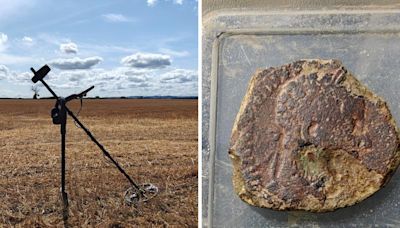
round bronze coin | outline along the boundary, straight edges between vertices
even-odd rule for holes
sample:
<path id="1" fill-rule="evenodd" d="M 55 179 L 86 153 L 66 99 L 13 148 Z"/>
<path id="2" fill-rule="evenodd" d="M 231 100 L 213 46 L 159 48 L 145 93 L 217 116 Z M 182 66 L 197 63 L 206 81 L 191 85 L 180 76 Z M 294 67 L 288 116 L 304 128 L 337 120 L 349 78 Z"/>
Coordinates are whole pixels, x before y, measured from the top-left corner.
<path id="1" fill-rule="evenodd" d="M 382 187 L 390 178 L 400 162 L 399 135 L 395 122 L 385 102 L 366 88 L 336 60 L 302 60 L 278 67 L 274 67 L 258 71 L 252 78 L 233 127 L 229 154 L 233 162 L 233 179 L 234 189 L 241 199 L 252 205 L 279 210 L 304 210 L 318 212 L 329 211 L 354 204 L 370 196 Z"/>

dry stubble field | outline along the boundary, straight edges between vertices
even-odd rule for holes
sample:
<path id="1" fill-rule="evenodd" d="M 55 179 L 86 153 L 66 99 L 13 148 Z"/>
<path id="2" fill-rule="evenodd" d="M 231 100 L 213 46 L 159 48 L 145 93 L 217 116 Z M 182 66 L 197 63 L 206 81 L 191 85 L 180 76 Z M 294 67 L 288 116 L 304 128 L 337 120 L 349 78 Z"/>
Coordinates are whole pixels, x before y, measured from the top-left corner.
<path id="1" fill-rule="evenodd" d="M 68 226 L 123 227 L 138 226 L 142 227 L 157 226 L 165 226 L 192 227 L 197 225 L 197 100 L 84 100 L 84 105 L 79 118 L 131 176 L 135 180 L 141 183 L 150 182 L 159 187 L 159 195 L 150 201 L 134 206 L 124 205 L 123 196 L 130 183 L 105 159 L 100 151 L 81 129 L 77 128 L 69 117 L 68 121 L 66 150 L 67 158 L 67 189 L 70 204 Z M 45 227 L 64 226 L 60 196 L 60 140 L 59 125 L 52 125 L 49 113 L 54 104 L 53 100 L 0 100 L 0 227 L 8 226 L 27 227 Z M 73 111 L 78 110 L 78 101 L 74 101 L 70 106 Z"/>

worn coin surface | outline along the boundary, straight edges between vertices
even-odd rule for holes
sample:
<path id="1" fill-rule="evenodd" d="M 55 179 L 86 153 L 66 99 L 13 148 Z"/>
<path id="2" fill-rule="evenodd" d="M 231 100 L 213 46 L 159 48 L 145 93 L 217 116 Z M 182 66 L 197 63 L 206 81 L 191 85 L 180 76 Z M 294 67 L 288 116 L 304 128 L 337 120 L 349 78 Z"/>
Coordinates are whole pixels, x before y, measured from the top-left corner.
<path id="1" fill-rule="evenodd" d="M 303 210 L 317 212 L 329 211 L 354 204 L 370 196 L 382 187 L 388 181 L 400 162 L 399 135 L 395 122 L 385 102 L 370 91 L 346 70 L 338 60 L 302 60 L 289 64 L 260 70 L 253 76 L 236 118 L 232 132 L 229 153 L 233 163 L 233 179 L 234 189 L 240 198 L 251 205 L 279 210 Z"/>

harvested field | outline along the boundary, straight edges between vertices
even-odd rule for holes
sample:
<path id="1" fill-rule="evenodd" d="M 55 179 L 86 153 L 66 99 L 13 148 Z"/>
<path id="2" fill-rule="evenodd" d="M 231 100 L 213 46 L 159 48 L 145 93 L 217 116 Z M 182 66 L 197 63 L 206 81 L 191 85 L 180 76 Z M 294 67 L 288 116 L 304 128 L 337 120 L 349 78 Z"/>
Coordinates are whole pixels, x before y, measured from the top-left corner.
<path id="1" fill-rule="evenodd" d="M 67 190 L 69 198 L 69 218 L 67 223 L 72 226 L 121 227 L 141 226 L 139 227 L 164 226 L 193 227 L 197 225 L 197 100 L 137 100 L 131 99 L 99 100 L 84 100 L 84 106 L 79 116 L 81 120 L 135 181 L 142 183 L 150 182 L 159 187 L 159 195 L 150 201 L 134 206 L 125 206 L 123 198 L 125 190 L 130 186 L 124 176 L 109 162 L 103 156 L 101 152 L 80 128 L 75 126 L 71 118 L 68 118 L 67 127 L 66 157 L 67 165 Z M 0 100 L 0 200 L 0 227 L 8 226 L 27 227 L 61 227 L 65 225 L 62 216 L 62 203 L 60 195 L 60 132 L 59 125 L 52 125 L 50 111 L 54 104 L 54 100 Z M 79 109 L 79 102 L 75 101 L 68 106 L 75 112 Z"/>

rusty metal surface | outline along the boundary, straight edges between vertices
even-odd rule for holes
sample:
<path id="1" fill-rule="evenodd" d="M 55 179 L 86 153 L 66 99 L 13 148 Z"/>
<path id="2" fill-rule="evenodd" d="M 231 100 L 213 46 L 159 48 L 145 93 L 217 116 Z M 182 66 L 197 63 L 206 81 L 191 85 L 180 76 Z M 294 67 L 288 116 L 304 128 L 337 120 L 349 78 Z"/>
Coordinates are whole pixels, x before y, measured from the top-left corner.
<path id="1" fill-rule="evenodd" d="M 392 10 L 376 11 L 326 11 L 270 13 L 260 12 L 234 13 L 230 12 L 214 15 L 204 20 L 203 49 L 203 182 L 203 196 L 206 212 L 203 216 L 204 226 L 223 227 L 280 227 L 289 225 L 302 226 L 337 227 L 383 225 L 400 226 L 398 215 L 400 211 L 399 199 L 400 193 L 400 172 L 396 172 L 387 186 L 366 200 L 354 206 L 327 213 L 319 214 L 303 212 L 280 212 L 252 207 L 240 200 L 233 190 L 232 181 L 232 164 L 227 154 L 232 126 L 251 77 L 256 69 L 282 65 L 286 63 L 305 58 L 340 59 L 349 71 L 357 75 L 359 80 L 374 92 L 386 100 L 396 121 L 400 122 L 399 88 L 400 84 L 400 11 Z"/>

